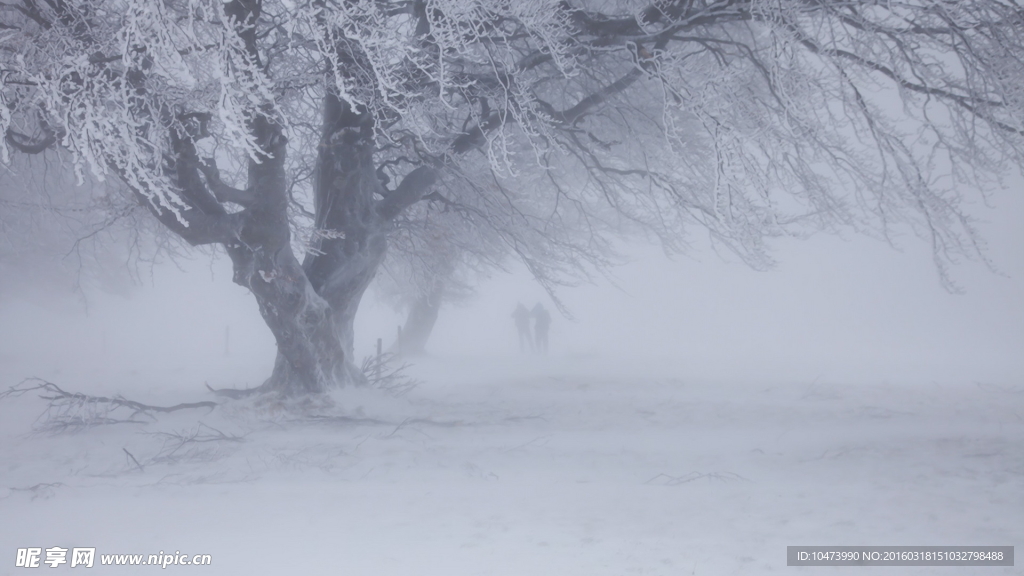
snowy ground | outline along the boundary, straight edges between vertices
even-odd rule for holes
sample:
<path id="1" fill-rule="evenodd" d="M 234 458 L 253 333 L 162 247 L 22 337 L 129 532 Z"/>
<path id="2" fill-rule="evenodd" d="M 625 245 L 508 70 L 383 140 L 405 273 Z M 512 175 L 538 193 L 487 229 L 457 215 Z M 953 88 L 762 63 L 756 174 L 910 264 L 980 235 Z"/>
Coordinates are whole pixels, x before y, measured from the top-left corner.
<path id="1" fill-rule="evenodd" d="M 26 434 L 43 405 L 27 396 L 0 406 L 0 574 L 32 573 L 12 566 L 20 547 L 97 547 L 97 554 L 211 553 L 212 566 L 169 566 L 169 571 L 217 574 L 488 575 L 759 574 L 777 572 L 808 574 L 848 573 L 865 569 L 786 567 L 786 545 L 1018 545 L 1024 540 L 1024 386 L 965 382 L 960 385 L 867 385 L 850 382 L 715 382 L 691 380 L 667 368 L 614 366 L 598 358 L 536 361 L 431 358 L 414 367 L 422 384 L 402 399 L 354 390 L 335 395 L 336 405 L 309 408 L 335 418 L 302 422 L 269 406 L 240 406 L 176 413 L 151 424 L 120 424 L 68 434 Z M 1021 574 L 1016 568 L 868 568 L 874 574 Z M 139 400 L 169 402 L 209 399 L 199 390 L 153 395 L 139 389 Z M 157 567 L 95 566 L 91 573 L 145 574 Z M 213 441 L 187 443 L 161 432 Z"/>

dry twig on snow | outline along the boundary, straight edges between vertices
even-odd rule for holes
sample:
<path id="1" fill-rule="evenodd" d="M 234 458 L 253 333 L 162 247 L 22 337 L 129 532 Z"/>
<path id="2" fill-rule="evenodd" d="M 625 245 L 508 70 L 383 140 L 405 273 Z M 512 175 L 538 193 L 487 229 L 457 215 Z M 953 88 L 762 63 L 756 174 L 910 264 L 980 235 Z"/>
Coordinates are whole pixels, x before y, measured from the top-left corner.
<path id="1" fill-rule="evenodd" d="M 232 434 L 227 434 L 218 429 L 200 422 L 192 429 L 170 432 L 155 432 L 150 435 L 164 438 L 164 443 L 160 450 L 146 461 L 146 465 L 165 463 L 175 463 L 181 460 L 204 458 L 211 459 L 211 451 L 201 448 L 201 444 L 224 442 L 244 442 L 244 437 Z"/>
<path id="2" fill-rule="evenodd" d="M 365 357 L 360 368 L 371 387 L 379 389 L 395 396 L 402 396 L 406 394 L 418 385 L 418 381 L 408 376 L 405 372 L 412 365 L 406 362 L 399 363 L 397 354 L 386 352 L 379 355 L 373 355 Z"/>

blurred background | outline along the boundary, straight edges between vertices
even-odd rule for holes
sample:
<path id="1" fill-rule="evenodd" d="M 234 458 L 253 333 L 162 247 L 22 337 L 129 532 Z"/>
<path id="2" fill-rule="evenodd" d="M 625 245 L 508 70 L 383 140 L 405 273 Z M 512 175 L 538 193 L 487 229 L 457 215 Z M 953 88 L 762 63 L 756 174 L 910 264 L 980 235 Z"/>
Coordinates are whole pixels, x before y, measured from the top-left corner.
<path id="1" fill-rule="evenodd" d="M 729 254 L 698 242 L 687 256 L 669 259 L 654 245 L 633 244 L 621 246 L 630 262 L 592 284 L 563 288 L 557 293 L 571 317 L 560 315 L 548 294 L 517 264 L 483 282 L 468 303 L 443 308 L 427 347 L 430 362 L 469 360 L 534 363 L 596 363 L 628 373 L 658 368 L 682 377 L 718 380 L 750 379 L 849 382 L 1020 382 L 1024 375 L 1024 199 L 1019 178 L 993 197 L 990 206 L 974 206 L 995 272 L 978 262 L 965 262 L 951 271 L 965 293 L 952 295 L 941 286 L 927 244 L 910 234 L 896 240 L 896 249 L 876 239 L 819 235 L 806 240 L 788 239 L 776 243 L 774 270 L 754 272 Z M 23 283 L 8 277 L 0 301 L 0 383 L 6 387 L 29 375 L 52 379 L 69 387 L 116 390 L 137 386 L 169 390 L 200 390 L 205 380 L 213 386 L 255 386 L 271 372 L 274 344 L 249 293 L 232 283 L 228 259 L 209 253 L 140 266 L 132 281 L 79 286 L 66 275 Z M 554 314 L 549 359 L 520 355 L 511 311 L 520 300 L 529 308 L 540 301 Z M 390 347 L 404 318 L 370 290 L 356 321 L 357 356 L 372 354 L 379 337 Z"/>

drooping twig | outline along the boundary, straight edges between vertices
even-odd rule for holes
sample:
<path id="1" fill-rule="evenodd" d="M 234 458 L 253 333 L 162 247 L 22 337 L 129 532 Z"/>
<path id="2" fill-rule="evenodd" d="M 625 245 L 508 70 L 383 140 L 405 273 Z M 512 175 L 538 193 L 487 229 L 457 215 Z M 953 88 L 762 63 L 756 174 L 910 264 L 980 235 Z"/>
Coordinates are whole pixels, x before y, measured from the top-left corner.
<path id="1" fill-rule="evenodd" d="M 144 468 L 143 467 L 131 452 L 129 452 L 126 448 L 122 448 L 122 449 L 131 460 L 138 467 L 140 471 L 144 472 Z"/>

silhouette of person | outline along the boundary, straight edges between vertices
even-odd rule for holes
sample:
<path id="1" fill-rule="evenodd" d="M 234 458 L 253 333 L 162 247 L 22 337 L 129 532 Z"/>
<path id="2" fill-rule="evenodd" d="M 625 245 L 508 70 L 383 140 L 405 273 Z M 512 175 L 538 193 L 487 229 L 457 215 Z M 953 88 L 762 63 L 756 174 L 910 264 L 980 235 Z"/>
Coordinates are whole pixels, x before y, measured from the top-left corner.
<path id="1" fill-rule="evenodd" d="M 530 313 L 524 305 L 520 301 L 511 316 L 514 320 L 518 331 L 519 338 L 519 342 L 521 353 L 525 353 L 528 347 L 530 351 L 534 351 L 534 343 L 530 329 Z"/>
<path id="2" fill-rule="evenodd" d="M 544 308 L 542 304 L 538 302 L 533 309 L 531 313 L 535 321 L 535 342 L 538 353 L 547 354 L 548 348 L 548 334 L 551 321 L 551 314 Z"/>

